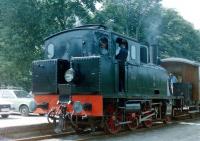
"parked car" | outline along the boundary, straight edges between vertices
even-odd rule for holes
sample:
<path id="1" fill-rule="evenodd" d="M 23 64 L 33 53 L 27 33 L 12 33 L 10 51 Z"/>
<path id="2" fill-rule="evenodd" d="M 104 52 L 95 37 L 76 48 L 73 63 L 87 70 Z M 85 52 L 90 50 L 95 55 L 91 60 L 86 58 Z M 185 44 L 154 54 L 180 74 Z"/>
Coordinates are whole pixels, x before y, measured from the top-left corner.
<path id="1" fill-rule="evenodd" d="M 11 108 L 11 103 L 7 101 L 5 101 L 5 100 L 0 98 L 0 114 L 2 118 L 8 118 L 10 114 Z"/>
<path id="2" fill-rule="evenodd" d="M 11 102 L 13 106 L 13 111 L 20 112 L 22 116 L 28 116 L 31 111 L 32 113 L 35 109 L 36 105 L 34 100 L 32 96 L 27 92 L 23 90 L 13 89 L 0 89 L 0 98 L 5 99 L 7 101 Z"/>

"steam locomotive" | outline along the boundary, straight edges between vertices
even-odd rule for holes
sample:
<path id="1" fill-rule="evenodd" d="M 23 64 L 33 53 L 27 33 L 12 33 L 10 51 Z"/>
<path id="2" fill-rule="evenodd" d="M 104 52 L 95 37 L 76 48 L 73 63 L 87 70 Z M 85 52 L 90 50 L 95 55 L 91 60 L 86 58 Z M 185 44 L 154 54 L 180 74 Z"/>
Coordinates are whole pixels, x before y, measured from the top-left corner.
<path id="1" fill-rule="evenodd" d="M 94 130 L 98 128 L 103 128 L 108 132 L 115 135 L 122 128 L 126 126 L 132 131 L 142 125 L 147 127 L 151 127 L 153 121 L 158 120 L 167 122 L 172 115 L 172 111 L 174 108 L 182 110 L 183 104 L 182 102 L 184 97 L 180 95 L 176 96 L 170 96 L 168 89 L 168 72 L 162 67 L 155 64 L 153 53 L 149 53 L 151 48 L 140 43 L 133 39 L 109 30 L 104 25 L 87 25 L 77 27 L 73 29 L 63 31 L 50 36 L 45 39 L 45 60 L 38 60 L 33 62 L 33 93 L 37 106 L 36 113 L 43 114 L 48 113 L 48 118 L 54 122 L 58 121 L 63 128 L 67 125 L 72 126 L 77 133 L 89 127 Z M 124 44 L 128 54 L 123 66 L 119 68 L 120 62 L 116 57 L 119 44 Z M 106 41 L 107 47 L 102 51 L 101 45 L 102 39 Z M 124 69 L 123 74 L 120 74 L 120 69 Z M 123 90 L 119 87 L 122 83 Z"/>

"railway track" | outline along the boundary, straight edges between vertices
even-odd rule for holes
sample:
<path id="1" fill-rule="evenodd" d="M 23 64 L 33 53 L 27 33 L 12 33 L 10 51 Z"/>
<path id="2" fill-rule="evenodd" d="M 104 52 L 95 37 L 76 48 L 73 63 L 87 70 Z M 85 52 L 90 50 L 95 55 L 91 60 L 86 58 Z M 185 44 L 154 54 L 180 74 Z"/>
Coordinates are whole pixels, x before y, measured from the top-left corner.
<path id="1" fill-rule="evenodd" d="M 49 139 L 53 138 L 57 138 L 69 135 L 72 135 L 76 133 L 73 131 L 69 132 L 66 132 L 53 134 L 49 134 L 45 135 L 32 137 L 26 138 L 16 139 L 16 141 L 35 141 Z"/>
<path id="2" fill-rule="evenodd" d="M 59 133 L 55 134 L 56 133 L 51 134 L 47 134 L 39 136 L 36 136 L 24 138 L 14 139 L 17 141 L 35 141 L 42 140 L 47 141 L 53 139 L 60 139 L 65 138 L 62 140 L 80 141 L 91 140 L 96 138 L 107 137 L 112 137 L 113 135 L 103 133 L 105 132 L 100 131 L 92 133 L 93 132 L 86 131 L 81 134 L 77 135 L 76 132 L 72 131 L 68 131 L 68 132 Z M 167 124 L 163 124 L 162 122 L 154 122 L 153 126 L 150 128 L 142 128 L 142 127 L 134 131 L 123 130 L 118 134 L 116 135 L 119 136 L 125 134 L 127 134 L 137 132 L 144 132 L 150 130 L 166 127 L 178 124 L 180 122 L 185 121 L 183 122 L 198 120 L 200 119 L 200 115 L 198 113 L 195 118 L 191 118 L 187 117 L 188 118 L 182 117 L 180 117 L 175 120 L 172 121 Z"/>
<path id="3" fill-rule="evenodd" d="M 64 140 L 77 141 L 81 141 L 92 140 L 97 138 L 106 137 L 111 137 L 116 135 L 106 134 L 105 133 L 101 131 L 102 132 L 89 133 L 87 132 L 84 134 L 85 133 L 77 135 L 75 132 L 71 132 L 60 134 L 51 135 L 47 135 L 35 137 L 21 139 L 15 140 L 18 141 L 36 141 L 41 140 L 46 141 L 56 139 Z M 133 131 L 122 130 L 117 136 L 124 135 L 122 134 L 127 134 L 137 132 L 142 132 L 153 129 L 161 128 L 165 126 L 169 126 L 167 125 L 162 124 L 164 123 L 155 123 L 153 127 L 151 128 L 141 128 L 137 130 Z"/>

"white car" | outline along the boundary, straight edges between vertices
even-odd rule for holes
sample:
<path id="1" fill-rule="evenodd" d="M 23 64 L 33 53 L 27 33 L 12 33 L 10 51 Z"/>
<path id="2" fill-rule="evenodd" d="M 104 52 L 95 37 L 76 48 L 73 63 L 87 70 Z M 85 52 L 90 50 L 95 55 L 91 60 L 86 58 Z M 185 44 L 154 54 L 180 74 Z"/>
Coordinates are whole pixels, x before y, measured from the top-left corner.
<path id="1" fill-rule="evenodd" d="M 8 116 L 10 115 L 11 109 L 11 105 L 13 105 L 9 102 L 5 101 L 5 100 L 0 98 L 0 114 L 2 118 L 8 118 Z"/>
<path id="2" fill-rule="evenodd" d="M 33 112 L 35 110 L 36 106 L 36 104 L 32 96 L 27 92 L 23 90 L 13 89 L 0 89 L 0 98 L 10 102 L 11 104 L 12 102 L 13 107 L 10 107 L 16 112 L 20 112 L 22 116 L 28 116 L 30 112 Z"/>

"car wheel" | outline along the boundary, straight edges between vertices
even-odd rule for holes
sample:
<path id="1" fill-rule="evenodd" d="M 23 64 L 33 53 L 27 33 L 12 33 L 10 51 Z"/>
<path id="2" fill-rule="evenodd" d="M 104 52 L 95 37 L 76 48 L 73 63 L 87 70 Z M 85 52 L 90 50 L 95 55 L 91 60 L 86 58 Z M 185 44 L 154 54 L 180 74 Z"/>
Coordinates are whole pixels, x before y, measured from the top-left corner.
<path id="1" fill-rule="evenodd" d="M 9 115 L 1 115 L 2 118 L 8 118 Z"/>
<path id="2" fill-rule="evenodd" d="M 29 114 L 29 110 L 28 106 L 24 105 L 20 107 L 20 112 L 22 116 L 28 116 Z"/>

